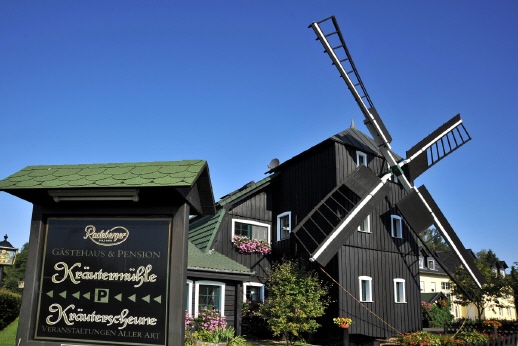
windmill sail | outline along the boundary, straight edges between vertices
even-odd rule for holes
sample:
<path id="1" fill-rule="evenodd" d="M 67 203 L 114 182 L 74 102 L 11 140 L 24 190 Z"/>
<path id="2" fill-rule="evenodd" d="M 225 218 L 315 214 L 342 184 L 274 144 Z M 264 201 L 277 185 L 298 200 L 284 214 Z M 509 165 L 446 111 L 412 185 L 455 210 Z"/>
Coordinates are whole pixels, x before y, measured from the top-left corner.
<path id="1" fill-rule="evenodd" d="M 468 272 L 476 284 L 480 287 L 484 284 L 484 279 L 482 275 L 478 270 L 474 262 L 472 257 L 466 249 L 445 217 L 423 184 L 418 190 L 416 189 L 396 204 L 403 216 L 414 232 L 419 233 L 434 225 L 443 237 L 446 242 L 453 251 L 464 267 Z"/>
<path id="2" fill-rule="evenodd" d="M 413 181 L 426 170 L 472 139 L 464 126 L 459 113 L 441 126 L 405 153 L 408 158 L 404 161 L 407 165 L 408 180 Z"/>
<path id="3" fill-rule="evenodd" d="M 341 75 L 359 106 L 366 119 L 364 121 L 372 135 L 378 146 L 386 146 L 393 140 L 375 109 L 373 104 L 362 81 L 347 47 L 335 17 L 333 16 L 318 22 L 314 22 L 309 26 L 313 29 L 322 45 Z M 324 26 L 328 30 L 323 30 Z"/>
<path id="4" fill-rule="evenodd" d="M 338 251 L 343 244 L 353 233 L 378 204 L 390 192 L 390 188 L 386 183 L 390 177 L 389 173 L 380 180 L 371 170 L 362 165 L 345 179 L 343 183 L 334 189 L 294 228 L 293 235 L 310 255 L 310 260 L 325 266 Z"/>

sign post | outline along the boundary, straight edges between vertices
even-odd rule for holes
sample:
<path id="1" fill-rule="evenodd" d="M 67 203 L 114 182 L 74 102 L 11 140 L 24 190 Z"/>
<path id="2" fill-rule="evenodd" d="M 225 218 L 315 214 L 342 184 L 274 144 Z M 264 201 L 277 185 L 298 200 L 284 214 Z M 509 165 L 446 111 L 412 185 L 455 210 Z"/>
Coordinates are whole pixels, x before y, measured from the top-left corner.
<path id="1" fill-rule="evenodd" d="M 186 282 L 189 216 L 213 214 L 215 209 L 207 163 L 203 161 L 178 161 L 170 162 L 51 166 L 30 166 L 0 181 L 0 189 L 33 203 L 33 208 L 27 265 L 16 346 L 91 346 L 96 345 L 179 346 L 184 344 L 185 291 Z"/>

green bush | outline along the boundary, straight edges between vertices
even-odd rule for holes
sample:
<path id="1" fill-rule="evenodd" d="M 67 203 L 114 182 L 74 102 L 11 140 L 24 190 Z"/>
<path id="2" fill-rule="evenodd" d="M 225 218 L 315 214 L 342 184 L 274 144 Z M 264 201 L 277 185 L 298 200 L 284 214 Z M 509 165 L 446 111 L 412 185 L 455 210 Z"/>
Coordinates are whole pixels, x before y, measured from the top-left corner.
<path id="1" fill-rule="evenodd" d="M 484 343 L 488 341 L 489 339 L 490 338 L 486 335 L 482 334 L 478 332 L 469 332 L 465 331 L 467 332 L 459 332 L 456 336 L 457 339 L 465 341 L 467 343 Z"/>
<path id="2" fill-rule="evenodd" d="M 452 322 L 454 317 L 450 312 L 451 303 L 446 300 L 440 300 L 433 304 L 425 302 L 421 302 L 421 306 L 423 318 L 428 321 L 430 327 L 443 327 L 447 324 Z"/>
<path id="3" fill-rule="evenodd" d="M 408 346 L 418 345 L 421 346 L 436 346 L 440 344 L 439 336 L 433 334 L 428 332 L 421 331 L 419 332 L 408 333 L 398 334 L 397 339 L 401 345 Z"/>
<path id="4" fill-rule="evenodd" d="M 211 331 L 204 329 L 202 329 L 192 332 L 186 339 L 185 345 L 193 345 L 200 344 L 200 341 L 204 342 L 217 343 L 224 343 L 230 346 L 242 346 L 247 345 L 246 340 L 241 336 L 236 336 L 234 328 L 230 327 L 217 327 Z"/>
<path id="5" fill-rule="evenodd" d="M 0 289 L 0 330 L 4 328 L 12 322 L 19 316 L 21 303 L 21 295 L 16 293 L 11 292 L 4 289 Z"/>
<path id="6" fill-rule="evenodd" d="M 397 339 L 401 345 L 406 346 L 454 346 L 466 344 L 486 343 L 489 339 L 489 336 L 476 332 L 461 332 L 455 335 L 437 335 L 427 332 L 423 331 L 419 332 L 398 334 Z"/>
<path id="7" fill-rule="evenodd" d="M 287 345 L 294 344 L 297 339 L 303 339 L 303 333 L 312 333 L 321 325 L 315 320 L 323 315 L 326 308 L 330 302 L 328 295 L 328 287 L 321 282 L 315 272 L 306 270 L 302 264 L 296 261 L 285 261 L 279 264 L 275 264 L 270 271 L 266 287 L 269 296 L 259 308 L 259 315 L 265 319 L 274 336 L 282 335 Z"/>

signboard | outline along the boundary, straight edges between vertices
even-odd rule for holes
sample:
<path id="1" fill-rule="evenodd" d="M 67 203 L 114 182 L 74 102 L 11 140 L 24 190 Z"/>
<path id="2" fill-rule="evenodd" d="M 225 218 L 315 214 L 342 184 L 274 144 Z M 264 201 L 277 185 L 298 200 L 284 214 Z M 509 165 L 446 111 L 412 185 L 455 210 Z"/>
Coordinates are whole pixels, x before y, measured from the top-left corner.
<path id="1" fill-rule="evenodd" d="M 171 228 L 171 219 L 141 218 L 53 218 L 48 220 L 36 319 L 35 340 L 48 340 L 80 342 L 116 345 L 166 345 L 168 320 L 167 306 Z"/>

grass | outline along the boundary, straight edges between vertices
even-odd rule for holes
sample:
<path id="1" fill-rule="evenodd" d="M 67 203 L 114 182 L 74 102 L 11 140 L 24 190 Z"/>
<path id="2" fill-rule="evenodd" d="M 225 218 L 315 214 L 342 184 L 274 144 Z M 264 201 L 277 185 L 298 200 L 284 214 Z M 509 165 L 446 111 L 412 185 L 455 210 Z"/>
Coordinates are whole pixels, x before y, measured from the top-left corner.
<path id="1" fill-rule="evenodd" d="M 18 319 L 17 319 L 1 331 L 0 332 L 0 345 L 5 346 L 15 346 L 16 344 L 16 336 L 18 325 Z"/>

